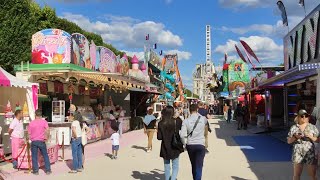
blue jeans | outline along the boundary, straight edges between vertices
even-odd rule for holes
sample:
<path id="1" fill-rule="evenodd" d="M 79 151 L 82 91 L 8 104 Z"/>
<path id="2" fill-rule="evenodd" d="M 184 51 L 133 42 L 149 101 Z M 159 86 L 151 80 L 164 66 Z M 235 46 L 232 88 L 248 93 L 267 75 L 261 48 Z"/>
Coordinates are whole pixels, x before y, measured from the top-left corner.
<path id="1" fill-rule="evenodd" d="M 73 161 L 73 170 L 77 170 L 82 169 L 82 150 L 81 141 L 81 137 L 80 137 L 76 139 L 73 138 L 71 142 L 72 153 Z"/>
<path id="2" fill-rule="evenodd" d="M 193 180 L 201 180 L 202 176 L 203 163 L 205 155 L 205 146 L 201 145 L 188 145 L 186 146 L 188 153 L 189 157 L 192 167 Z"/>
<path id="3" fill-rule="evenodd" d="M 179 169 L 179 157 L 175 158 L 177 159 L 169 160 L 165 160 L 164 158 L 164 162 L 165 176 L 165 180 L 169 180 L 171 175 L 171 180 L 176 180 L 177 178 L 178 173 Z M 170 161 L 172 161 L 172 175 L 171 172 Z"/>
<path id="4" fill-rule="evenodd" d="M 47 148 L 45 142 L 41 141 L 32 141 L 31 146 L 32 160 L 32 164 L 33 172 L 35 172 L 35 173 L 39 171 L 38 160 L 38 151 L 39 149 L 44 159 L 45 165 L 45 171 L 47 172 L 51 172 L 50 162 L 49 159 L 47 151 Z"/>

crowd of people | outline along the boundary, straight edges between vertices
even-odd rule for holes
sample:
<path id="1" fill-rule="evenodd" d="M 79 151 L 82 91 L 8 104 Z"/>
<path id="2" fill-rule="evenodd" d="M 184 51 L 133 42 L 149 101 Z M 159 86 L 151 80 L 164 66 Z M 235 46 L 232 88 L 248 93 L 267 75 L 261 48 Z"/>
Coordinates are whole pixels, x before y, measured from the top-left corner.
<path id="1" fill-rule="evenodd" d="M 205 108 L 203 102 L 198 104 L 192 104 L 189 109 L 179 107 L 167 106 L 161 111 L 161 119 L 158 123 L 156 118 L 153 114 L 153 108 L 151 107 L 146 108 L 148 113 L 143 120 L 145 133 L 148 138 L 147 152 L 152 151 L 152 141 L 154 133 L 157 132 L 157 139 L 161 141 L 160 156 L 164 160 L 165 180 L 176 180 L 179 169 L 179 156 L 182 152 L 187 151 L 191 163 L 193 179 L 196 180 L 200 180 L 202 176 L 202 170 L 205 154 L 209 152 L 207 149 L 208 147 L 208 132 L 211 132 L 208 120 L 209 114 L 208 110 Z"/>

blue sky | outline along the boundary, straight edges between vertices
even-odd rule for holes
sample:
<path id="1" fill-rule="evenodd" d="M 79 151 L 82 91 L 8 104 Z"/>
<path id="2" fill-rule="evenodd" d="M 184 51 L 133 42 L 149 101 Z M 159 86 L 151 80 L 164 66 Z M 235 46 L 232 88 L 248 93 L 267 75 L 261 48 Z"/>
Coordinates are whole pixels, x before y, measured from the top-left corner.
<path id="1" fill-rule="evenodd" d="M 105 42 L 110 43 L 118 49 L 127 51 L 129 55 L 137 54 L 138 57 L 142 57 L 143 46 L 144 42 L 144 36 L 149 33 L 152 42 L 157 42 L 158 46 L 158 51 L 162 50 L 166 52 L 177 52 L 180 60 L 179 64 L 184 83 L 192 89 L 192 73 L 196 63 L 203 63 L 205 60 L 205 25 L 211 25 L 212 32 L 212 57 L 216 66 L 222 63 L 224 53 L 228 53 L 229 60 L 237 58 L 233 45 L 238 43 L 239 39 L 243 39 L 250 45 L 264 65 L 278 65 L 283 62 L 283 53 L 282 38 L 287 33 L 287 28 L 282 26 L 281 22 L 281 18 L 276 5 L 277 0 L 90 0 L 36 0 L 42 5 L 46 4 L 55 9 L 58 15 L 76 23 L 85 30 L 101 34 Z M 298 0 L 282 0 L 286 7 L 289 20 L 289 28 L 294 27 L 304 16 L 303 8 L 298 5 Z M 308 13 L 320 3 L 315 0 L 305 0 L 306 8 Z"/>

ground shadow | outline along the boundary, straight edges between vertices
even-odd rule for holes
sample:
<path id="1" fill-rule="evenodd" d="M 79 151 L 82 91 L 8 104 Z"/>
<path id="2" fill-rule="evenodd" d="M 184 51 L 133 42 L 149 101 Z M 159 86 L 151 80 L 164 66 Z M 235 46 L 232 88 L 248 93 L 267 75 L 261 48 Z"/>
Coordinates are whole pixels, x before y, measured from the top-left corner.
<path id="1" fill-rule="evenodd" d="M 132 148 L 142 150 L 146 152 L 148 150 L 146 148 L 141 146 L 133 145 Z"/>
<path id="2" fill-rule="evenodd" d="M 246 179 L 234 176 L 231 176 L 232 179 L 237 180 L 248 180 Z"/>
<path id="3" fill-rule="evenodd" d="M 161 180 L 165 178 L 164 173 L 164 172 L 158 169 L 155 169 L 149 172 L 145 172 L 133 171 L 131 176 L 135 179 L 144 180 Z"/>
<path id="4" fill-rule="evenodd" d="M 69 169 L 72 170 L 73 168 L 73 160 L 72 159 L 69 159 L 65 160 L 65 162 Z"/>
<path id="5" fill-rule="evenodd" d="M 270 177 L 277 177 L 277 180 L 285 180 L 292 179 L 293 169 L 291 161 L 277 161 L 279 162 L 274 161 L 260 162 L 262 161 L 252 162 L 246 156 L 247 160 L 248 166 L 258 179 L 270 179 Z M 228 123 L 224 120 L 217 120 L 218 124 L 215 124 L 210 128 L 215 129 L 216 137 L 219 139 L 224 140 L 227 146 L 240 146 L 236 142 L 233 137 L 236 136 L 265 136 L 270 134 L 253 134 L 246 130 L 237 130 L 237 122 L 235 121 Z M 246 178 L 235 175 L 230 177 L 231 179 L 238 180 L 246 180 Z M 304 169 L 302 174 L 301 179 L 308 179 L 307 173 L 305 169 Z M 279 147 L 277 154 L 281 154 L 284 149 Z M 281 143 L 286 143 L 281 141 L 277 138 L 275 138 Z M 243 149 L 242 153 L 249 150 Z M 272 153 L 270 147 L 270 154 L 274 154 Z M 267 148 L 262 150 L 267 150 L 268 146 L 265 147 Z M 317 173 L 318 178 L 320 173 Z M 248 142 L 249 145 L 252 142 Z M 262 155 L 263 153 L 258 154 Z"/>
<path id="6" fill-rule="evenodd" d="M 105 156 L 110 157 L 108 158 L 112 159 L 113 155 L 110 153 L 105 153 Z"/>

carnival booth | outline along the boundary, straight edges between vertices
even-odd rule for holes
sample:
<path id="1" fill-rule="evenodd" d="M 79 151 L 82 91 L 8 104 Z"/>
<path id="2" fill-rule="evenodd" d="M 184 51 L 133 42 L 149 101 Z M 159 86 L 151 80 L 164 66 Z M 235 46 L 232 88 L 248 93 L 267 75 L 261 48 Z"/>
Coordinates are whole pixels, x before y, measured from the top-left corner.
<path id="1" fill-rule="evenodd" d="M 122 132 L 129 131 L 130 111 L 130 103 L 125 100 L 126 97 L 133 88 L 140 91 L 145 91 L 145 86 L 150 80 L 145 65 L 135 56 L 131 60 L 132 68 L 130 69 L 128 58 L 125 54 L 121 57 L 114 54 L 110 49 L 100 46 L 96 46 L 92 40 L 91 44 L 84 35 L 77 33 L 70 34 L 60 29 L 46 29 L 35 33 L 32 37 L 32 59 L 31 64 L 16 65 L 17 76 L 32 82 L 40 83 L 39 106 L 47 118 L 52 134 L 57 134 L 59 144 L 69 145 L 70 141 L 70 128 L 71 124 L 68 120 L 70 105 L 73 104 L 77 107 L 83 118 L 89 125 L 91 131 L 88 136 L 88 142 L 93 142 L 110 136 L 109 115 L 110 110 L 115 110 L 121 106 L 123 109 L 122 118 L 123 122 L 122 127 Z M 112 98 L 112 103 L 109 102 Z"/>
<path id="2" fill-rule="evenodd" d="M 25 125 L 35 118 L 34 112 L 38 107 L 38 83 L 30 83 L 14 76 L 7 72 L 2 68 L 0 66 L 0 92 L 1 96 L 0 101 L 0 124 L 2 131 L 0 140 L 3 145 L 4 143 L 4 154 L 11 154 L 11 148 L 10 137 L 8 133 L 8 128 L 14 117 L 14 111 L 19 109 L 23 111 L 24 118 L 23 120 Z"/>

